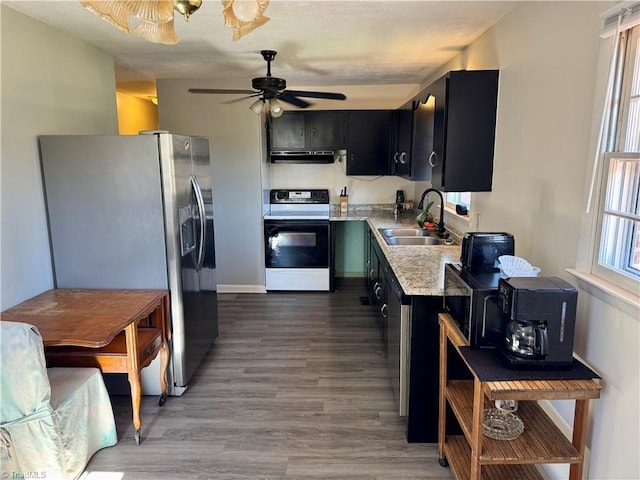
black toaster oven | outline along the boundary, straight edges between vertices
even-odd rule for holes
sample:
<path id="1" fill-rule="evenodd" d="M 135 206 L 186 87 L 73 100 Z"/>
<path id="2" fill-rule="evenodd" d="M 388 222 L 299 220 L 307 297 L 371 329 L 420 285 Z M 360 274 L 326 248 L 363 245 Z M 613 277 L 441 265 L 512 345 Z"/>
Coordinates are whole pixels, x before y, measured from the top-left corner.
<path id="1" fill-rule="evenodd" d="M 462 240 L 461 259 L 460 257 L 461 265 L 464 270 L 477 271 L 494 271 L 499 269 L 498 264 L 498 258 L 503 255 L 514 255 L 515 248 L 513 235 L 505 232 L 469 232 L 464 234 Z"/>

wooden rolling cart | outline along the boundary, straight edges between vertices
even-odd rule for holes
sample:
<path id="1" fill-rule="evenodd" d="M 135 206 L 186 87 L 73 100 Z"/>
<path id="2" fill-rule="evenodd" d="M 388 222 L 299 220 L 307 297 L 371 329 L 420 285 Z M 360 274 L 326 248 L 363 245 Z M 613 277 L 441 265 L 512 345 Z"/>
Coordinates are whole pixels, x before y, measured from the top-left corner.
<path id="1" fill-rule="evenodd" d="M 439 435 L 438 441 L 440 465 L 450 467 L 455 478 L 467 480 L 508 480 L 517 479 L 526 480 L 543 479 L 534 464 L 563 463 L 570 464 L 569 480 L 582 480 L 587 429 L 589 400 L 599 398 L 601 386 L 592 378 L 573 379 L 489 381 L 483 381 L 461 352 L 460 348 L 468 345 L 452 318 L 447 314 L 440 314 L 440 362 Z M 496 399 L 511 399 L 520 401 L 517 415 L 525 425 L 524 432 L 514 440 L 495 440 L 484 436 L 482 431 L 483 409 L 492 407 Z M 573 438 L 569 440 L 536 402 L 542 400 L 575 399 Z M 473 376 L 472 380 L 456 380 L 448 378 L 447 365 L 448 341 L 460 356 Z M 447 435 L 446 414 L 448 404 L 464 435 Z M 495 354 L 488 350 L 487 355 Z"/>

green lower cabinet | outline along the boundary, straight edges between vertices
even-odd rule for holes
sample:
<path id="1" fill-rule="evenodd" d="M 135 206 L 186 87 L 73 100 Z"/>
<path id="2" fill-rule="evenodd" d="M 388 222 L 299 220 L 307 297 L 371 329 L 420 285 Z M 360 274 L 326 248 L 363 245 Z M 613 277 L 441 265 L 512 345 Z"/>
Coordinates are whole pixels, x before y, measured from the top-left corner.
<path id="1" fill-rule="evenodd" d="M 335 263 L 335 277 L 365 277 L 364 242 L 364 235 L 365 221 L 337 221 L 331 223 L 332 235 L 335 235 L 335 241 L 333 247 L 333 255 Z"/>

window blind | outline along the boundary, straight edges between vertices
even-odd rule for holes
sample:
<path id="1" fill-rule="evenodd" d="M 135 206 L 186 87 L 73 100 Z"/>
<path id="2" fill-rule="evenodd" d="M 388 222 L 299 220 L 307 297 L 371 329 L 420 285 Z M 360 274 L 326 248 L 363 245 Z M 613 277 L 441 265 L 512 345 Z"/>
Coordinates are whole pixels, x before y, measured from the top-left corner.
<path id="1" fill-rule="evenodd" d="M 625 1 L 602 13 L 601 16 L 603 22 L 601 36 L 602 38 L 606 38 L 617 34 L 617 32 L 631 28 L 640 24 L 640 2 L 636 1 Z"/>

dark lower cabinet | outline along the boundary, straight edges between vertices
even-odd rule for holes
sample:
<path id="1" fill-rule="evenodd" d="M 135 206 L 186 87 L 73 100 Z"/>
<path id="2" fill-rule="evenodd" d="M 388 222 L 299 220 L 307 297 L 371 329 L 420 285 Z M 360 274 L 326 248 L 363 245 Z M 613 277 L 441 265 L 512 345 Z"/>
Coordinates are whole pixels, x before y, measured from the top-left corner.
<path id="1" fill-rule="evenodd" d="M 438 439 L 439 392 L 439 334 L 438 313 L 443 312 L 443 299 L 439 296 L 409 296 L 405 295 L 384 256 L 371 229 L 367 226 L 365 236 L 365 246 L 368 278 L 367 282 L 370 300 L 374 306 L 373 310 L 384 343 L 390 380 L 398 406 L 398 413 L 406 419 L 406 437 L 408 442 L 436 443 Z M 406 324 L 406 331 L 402 330 Z"/>
<path id="2" fill-rule="evenodd" d="M 410 369 L 408 399 L 407 426 L 406 437 L 408 442 L 421 442 L 430 443 L 437 442 L 438 437 L 439 387 L 439 327 L 437 315 L 442 311 L 442 297 L 412 296 L 412 314 L 410 330 Z"/>

